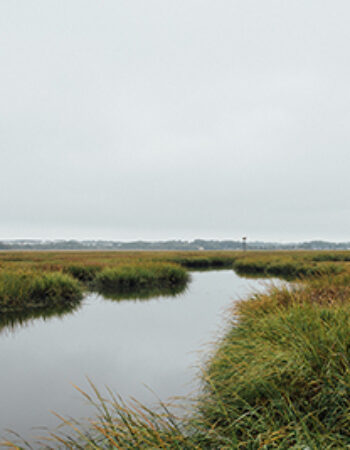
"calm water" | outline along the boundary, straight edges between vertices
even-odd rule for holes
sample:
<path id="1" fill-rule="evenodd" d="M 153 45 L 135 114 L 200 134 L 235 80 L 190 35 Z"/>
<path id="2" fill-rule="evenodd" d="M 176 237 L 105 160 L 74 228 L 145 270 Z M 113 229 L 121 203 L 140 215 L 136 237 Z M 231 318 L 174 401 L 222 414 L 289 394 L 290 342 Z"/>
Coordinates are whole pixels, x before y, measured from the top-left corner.
<path id="1" fill-rule="evenodd" d="M 55 411 L 61 414 L 78 418 L 90 415 L 92 411 L 72 385 L 73 384 L 88 390 L 87 376 L 101 389 L 105 384 L 125 398 L 132 396 L 150 405 L 156 401 L 154 395 L 146 386 L 150 387 L 163 401 L 172 396 L 187 394 L 199 385 L 196 377 L 200 360 L 204 358 L 202 352 L 217 335 L 222 333 L 225 325 L 225 311 L 233 301 L 246 296 L 254 290 L 263 290 L 266 285 L 260 280 L 249 280 L 241 278 L 232 271 L 192 272 L 192 280 L 186 292 L 176 297 L 164 297 L 140 301 L 129 300 L 116 302 L 94 294 L 87 296 L 78 310 L 63 317 L 39 318 L 14 327 L 4 327 L 0 333 L 1 368 L 0 373 L 0 436 L 4 436 L 6 427 L 15 430 L 25 437 L 43 434 L 32 428 L 39 425 L 52 428 L 59 422 L 49 411 Z"/>

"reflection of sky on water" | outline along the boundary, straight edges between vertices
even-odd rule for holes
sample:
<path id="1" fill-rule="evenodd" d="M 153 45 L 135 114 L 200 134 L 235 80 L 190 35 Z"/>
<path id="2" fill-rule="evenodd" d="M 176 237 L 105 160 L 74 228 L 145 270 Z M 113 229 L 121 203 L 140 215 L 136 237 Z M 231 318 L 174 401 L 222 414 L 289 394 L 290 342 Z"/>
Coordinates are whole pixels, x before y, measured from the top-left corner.
<path id="1" fill-rule="evenodd" d="M 194 379 L 197 372 L 195 366 L 199 360 L 199 352 L 222 331 L 224 324 L 223 313 L 233 300 L 243 297 L 255 289 L 263 288 L 261 281 L 242 279 L 232 271 L 215 271 L 192 273 L 192 282 L 184 293 L 174 297 L 162 297 L 141 302 L 132 300 L 113 302 L 94 294 L 87 297 L 78 312 L 50 319 L 37 319 L 11 333 L 0 334 L 1 369 L 0 374 L 0 436 L 5 428 L 12 428 L 24 436 L 31 436 L 30 428 L 34 426 L 54 426 L 58 421 L 49 411 L 78 418 L 91 414 L 91 409 L 73 387 L 71 383 L 88 390 L 87 375 L 100 389 L 105 385 L 124 397 L 133 396 L 143 402 L 154 403 L 155 397 L 145 386 L 151 387 L 163 401 L 171 396 L 188 394 L 196 386 Z"/>

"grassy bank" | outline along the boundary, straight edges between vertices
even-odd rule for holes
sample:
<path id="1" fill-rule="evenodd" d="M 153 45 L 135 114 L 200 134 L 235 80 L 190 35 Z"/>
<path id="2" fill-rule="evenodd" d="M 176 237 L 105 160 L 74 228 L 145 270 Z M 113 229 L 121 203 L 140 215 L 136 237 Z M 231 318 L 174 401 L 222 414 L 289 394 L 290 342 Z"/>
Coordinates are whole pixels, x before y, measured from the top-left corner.
<path id="1" fill-rule="evenodd" d="M 288 279 L 303 278 L 307 278 L 329 274 L 333 275 L 341 273 L 345 271 L 345 264 L 335 264 L 336 259 L 332 259 L 326 254 L 318 253 L 314 255 L 310 255 L 311 252 L 293 252 L 259 253 L 255 253 L 248 253 L 244 255 L 237 256 L 233 262 L 233 267 L 236 272 L 242 275 L 275 276 Z M 346 259 L 339 259 L 338 261 L 346 262 Z M 345 255 L 340 255 L 345 258 Z"/>
<path id="2" fill-rule="evenodd" d="M 274 289 L 267 295 L 259 295 L 238 304 L 234 312 L 235 321 L 230 330 L 218 345 L 208 364 L 205 376 L 204 393 L 198 404 L 199 420 L 214 431 L 213 445 L 223 446 L 228 444 L 243 448 L 344 448 L 350 445 L 350 303 L 350 276 L 335 278 L 326 277 L 309 282 L 305 287 Z"/>

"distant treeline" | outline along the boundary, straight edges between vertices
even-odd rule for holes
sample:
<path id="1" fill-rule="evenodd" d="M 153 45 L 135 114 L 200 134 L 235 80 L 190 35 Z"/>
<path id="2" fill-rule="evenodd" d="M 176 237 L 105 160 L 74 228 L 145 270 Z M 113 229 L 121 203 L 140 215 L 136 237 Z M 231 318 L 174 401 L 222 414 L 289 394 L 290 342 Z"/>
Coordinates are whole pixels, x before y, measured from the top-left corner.
<path id="1" fill-rule="evenodd" d="M 0 249 L 3 250 L 238 250 L 242 249 L 242 241 L 226 240 L 209 240 L 197 239 L 192 241 L 176 240 L 147 242 L 143 241 L 124 242 L 101 240 L 85 240 L 81 241 L 73 240 L 54 240 L 50 241 L 36 240 L 25 240 L 6 240 L 0 241 Z M 316 240 L 314 241 L 284 244 L 278 243 L 254 241 L 247 243 L 247 249 L 254 250 L 346 250 L 350 249 L 350 242 L 344 242 L 338 243 Z"/>

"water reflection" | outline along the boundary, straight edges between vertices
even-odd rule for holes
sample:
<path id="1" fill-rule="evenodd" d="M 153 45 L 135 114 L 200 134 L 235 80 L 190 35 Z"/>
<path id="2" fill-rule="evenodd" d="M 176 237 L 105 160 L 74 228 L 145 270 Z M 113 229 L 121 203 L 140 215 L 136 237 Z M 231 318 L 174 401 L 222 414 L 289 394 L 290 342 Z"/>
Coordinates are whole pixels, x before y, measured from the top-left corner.
<path id="1" fill-rule="evenodd" d="M 34 323 L 37 319 L 41 319 L 44 321 L 48 320 L 54 317 L 60 317 L 62 318 L 80 309 L 82 303 L 75 303 L 73 304 L 68 304 L 52 307 L 54 308 L 32 308 L 20 311 L 15 311 L 3 313 L 0 314 L 0 334 L 8 332 L 12 333 L 16 332 L 20 328 L 25 327 Z"/>
<path id="2" fill-rule="evenodd" d="M 33 324 L 36 320 L 41 319 L 45 321 L 55 317 L 63 317 L 79 310 L 81 306 L 81 302 L 77 303 L 60 305 L 50 308 L 33 308 L 22 310 L 11 311 L 0 314 L 0 333 L 7 332 L 14 333 L 20 328 Z M 187 282 L 171 287 L 158 287 L 138 289 L 119 289 L 118 292 L 106 290 L 98 293 L 105 299 L 115 301 L 132 300 L 147 300 L 159 297 L 175 297 L 181 294 L 186 290 Z M 90 295 L 92 291 L 87 294 Z"/>
<path id="3" fill-rule="evenodd" d="M 110 300 L 118 301 L 129 300 L 146 300 L 153 299 L 159 297 L 175 297 L 185 292 L 187 286 L 187 282 L 183 283 L 183 284 L 171 287 L 167 287 L 161 288 L 162 287 L 145 288 L 137 290 L 133 289 L 122 289 L 117 292 L 110 291 L 106 290 L 98 292 L 104 298 Z"/>

